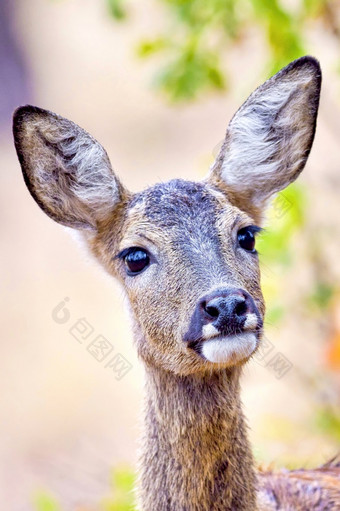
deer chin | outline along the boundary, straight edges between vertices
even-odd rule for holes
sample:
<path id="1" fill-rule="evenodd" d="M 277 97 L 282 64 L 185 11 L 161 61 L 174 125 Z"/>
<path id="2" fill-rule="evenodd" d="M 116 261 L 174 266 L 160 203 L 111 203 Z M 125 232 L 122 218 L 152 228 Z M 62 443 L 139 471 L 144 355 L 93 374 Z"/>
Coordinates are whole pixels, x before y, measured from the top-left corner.
<path id="1" fill-rule="evenodd" d="M 229 366 L 235 365 L 243 361 L 245 361 L 252 355 L 256 348 L 258 343 L 258 338 L 255 332 L 245 332 L 236 335 L 226 336 L 218 336 L 204 341 L 201 345 L 200 353 L 203 358 L 210 362 L 220 364 L 225 364 Z"/>

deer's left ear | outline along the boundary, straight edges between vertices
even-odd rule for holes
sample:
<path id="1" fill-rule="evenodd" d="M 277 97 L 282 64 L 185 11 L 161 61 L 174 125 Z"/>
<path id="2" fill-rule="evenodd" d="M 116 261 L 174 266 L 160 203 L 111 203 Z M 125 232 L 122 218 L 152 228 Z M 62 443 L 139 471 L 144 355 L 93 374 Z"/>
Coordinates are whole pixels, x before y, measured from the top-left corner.
<path id="1" fill-rule="evenodd" d="M 303 57 L 291 63 L 258 88 L 239 109 L 229 124 L 225 140 L 208 179 L 216 185 L 226 190 L 232 201 L 239 207 L 253 216 L 259 218 L 263 209 L 271 195 L 281 190 L 296 179 L 305 166 L 314 139 L 321 84 L 321 71 L 318 61 L 311 57 Z"/>

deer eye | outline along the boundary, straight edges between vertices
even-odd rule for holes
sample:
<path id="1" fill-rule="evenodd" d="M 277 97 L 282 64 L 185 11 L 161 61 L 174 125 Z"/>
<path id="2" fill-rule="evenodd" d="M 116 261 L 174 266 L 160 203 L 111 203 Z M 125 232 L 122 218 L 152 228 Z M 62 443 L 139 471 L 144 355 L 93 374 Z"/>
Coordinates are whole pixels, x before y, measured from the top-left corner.
<path id="1" fill-rule="evenodd" d="M 138 247 L 133 247 L 126 249 L 120 253 L 118 257 L 124 260 L 125 265 L 127 270 L 127 274 L 131 276 L 135 275 L 143 271 L 150 263 L 150 259 L 149 255 L 145 249 Z"/>
<path id="2" fill-rule="evenodd" d="M 261 230 L 259 227 L 255 226 L 248 226 L 243 228 L 238 231 L 237 236 L 240 247 L 249 252 L 254 253 L 256 252 L 255 247 L 255 234 Z"/>

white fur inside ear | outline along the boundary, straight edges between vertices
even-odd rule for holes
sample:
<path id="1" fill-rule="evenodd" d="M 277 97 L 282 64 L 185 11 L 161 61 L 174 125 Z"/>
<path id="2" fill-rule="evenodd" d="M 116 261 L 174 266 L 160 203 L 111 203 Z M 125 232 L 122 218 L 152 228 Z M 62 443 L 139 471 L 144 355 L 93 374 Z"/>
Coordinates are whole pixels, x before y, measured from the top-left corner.
<path id="1" fill-rule="evenodd" d="M 59 171 L 67 174 L 71 172 L 74 177 L 70 185 L 71 190 L 79 200 L 87 206 L 94 209 L 97 217 L 104 216 L 119 200 L 119 195 L 117 181 L 114 177 L 108 157 L 103 147 L 84 130 L 70 121 L 63 119 L 52 130 L 51 128 L 44 133 L 45 138 L 59 149 L 60 154 L 59 161 Z M 41 168 L 40 172 L 45 172 Z"/>
<path id="2" fill-rule="evenodd" d="M 217 160 L 221 162 L 220 175 L 224 182 L 237 193 L 247 193 L 256 207 L 261 205 L 274 193 L 282 189 L 295 179 L 304 166 L 306 159 L 306 151 L 312 142 L 312 136 L 317 109 L 311 100 L 319 94 L 315 87 L 315 69 L 306 67 L 303 71 L 298 72 L 280 73 L 269 80 L 252 94 L 235 115 L 228 126 L 226 141 Z"/>
<path id="3" fill-rule="evenodd" d="M 257 339 L 255 333 L 245 333 L 228 337 L 222 337 L 209 340 L 203 342 L 201 352 L 205 359 L 214 363 L 221 363 L 231 365 L 233 365 L 249 357 L 255 350 L 257 343 Z"/>

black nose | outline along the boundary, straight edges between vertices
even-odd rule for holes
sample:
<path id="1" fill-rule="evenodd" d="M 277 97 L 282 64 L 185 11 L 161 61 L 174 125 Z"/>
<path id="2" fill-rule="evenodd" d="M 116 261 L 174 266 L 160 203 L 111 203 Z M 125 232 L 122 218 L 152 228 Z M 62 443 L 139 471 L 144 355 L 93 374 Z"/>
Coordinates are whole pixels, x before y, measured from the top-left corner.
<path id="1" fill-rule="evenodd" d="M 258 317 L 257 309 L 251 296 L 245 291 L 241 289 L 229 289 L 224 290 L 219 290 L 212 294 L 204 296 L 200 301 L 200 310 L 202 326 L 210 323 L 219 331 L 224 334 L 233 334 L 242 331 L 243 328 L 249 314 L 254 314 Z"/>

